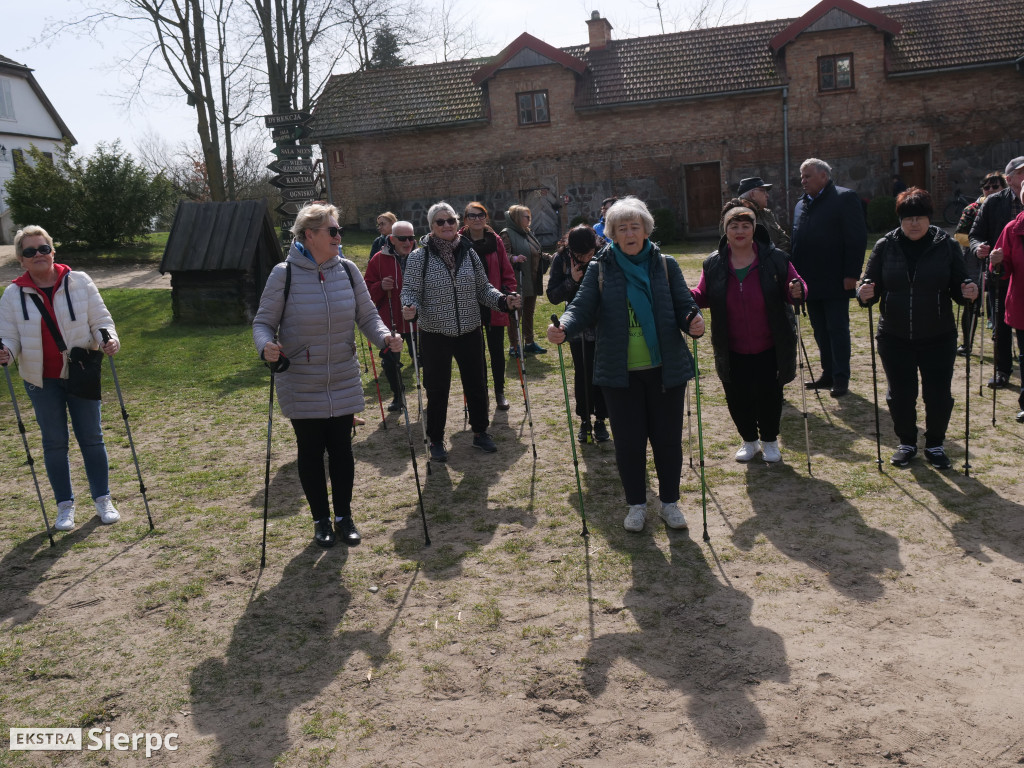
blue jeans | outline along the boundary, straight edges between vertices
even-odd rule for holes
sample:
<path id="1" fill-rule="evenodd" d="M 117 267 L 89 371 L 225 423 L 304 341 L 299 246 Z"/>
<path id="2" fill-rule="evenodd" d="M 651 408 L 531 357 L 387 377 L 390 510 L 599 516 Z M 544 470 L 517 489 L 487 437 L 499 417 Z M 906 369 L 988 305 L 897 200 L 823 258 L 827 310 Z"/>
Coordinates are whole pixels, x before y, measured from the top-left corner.
<path id="1" fill-rule="evenodd" d="M 41 432 L 46 472 L 57 503 L 73 500 L 69 461 L 69 442 L 68 413 L 82 454 L 93 500 L 109 494 L 108 475 L 108 460 L 103 438 L 100 414 L 101 401 L 80 398 L 67 393 L 67 380 L 46 378 L 42 389 L 25 381 L 25 386 L 31 401 Z"/>
<path id="2" fill-rule="evenodd" d="M 841 298 L 806 301 L 808 315 L 819 351 L 823 378 L 828 380 L 848 382 L 850 377 L 851 341 L 850 337 L 849 298 Z"/>

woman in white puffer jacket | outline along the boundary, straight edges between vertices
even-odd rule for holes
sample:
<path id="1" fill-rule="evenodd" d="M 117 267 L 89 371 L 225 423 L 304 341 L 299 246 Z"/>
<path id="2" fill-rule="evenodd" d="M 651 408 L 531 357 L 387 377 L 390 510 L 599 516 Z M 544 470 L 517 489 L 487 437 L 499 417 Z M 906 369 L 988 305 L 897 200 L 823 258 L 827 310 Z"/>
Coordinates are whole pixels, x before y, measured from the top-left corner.
<path id="1" fill-rule="evenodd" d="M 20 264 L 27 271 L 6 288 L 0 300 L 0 366 L 16 359 L 40 428 L 47 475 L 58 505 L 58 515 L 54 527 L 58 532 L 74 529 L 75 507 L 68 456 L 69 441 L 68 420 L 69 415 L 82 455 L 97 514 L 103 524 L 114 524 L 121 518 L 111 500 L 108 482 L 109 467 L 102 431 L 99 400 L 76 396 L 68 392 L 68 354 L 61 351 L 40 311 L 39 306 L 53 318 L 67 351 L 76 348 L 93 350 L 101 348 L 108 355 L 114 355 L 120 347 L 113 321 L 94 283 L 85 273 L 72 271 L 67 265 L 55 263 L 53 240 L 42 227 L 29 226 L 15 233 L 15 250 Z M 101 329 L 107 332 L 110 340 L 103 342 Z"/>
<path id="2" fill-rule="evenodd" d="M 354 414 L 365 409 L 355 336 L 356 325 L 378 349 L 388 345 L 397 355 L 402 349 L 401 335 L 391 336 L 379 316 L 358 267 L 340 255 L 341 230 L 336 207 L 315 202 L 301 209 L 291 230 L 295 238 L 285 262 L 276 266 L 268 278 L 253 325 L 254 344 L 265 361 L 273 364 L 285 357 L 289 364 L 276 374 L 281 413 L 291 420 L 297 437 L 299 478 L 313 515 L 317 545 L 332 548 L 337 538 L 351 547 L 362 541 L 351 517 L 351 502 L 354 479 L 354 459 L 350 445 Z M 331 518 L 323 456 L 328 455 L 334 511 L 334 528 Z"/>

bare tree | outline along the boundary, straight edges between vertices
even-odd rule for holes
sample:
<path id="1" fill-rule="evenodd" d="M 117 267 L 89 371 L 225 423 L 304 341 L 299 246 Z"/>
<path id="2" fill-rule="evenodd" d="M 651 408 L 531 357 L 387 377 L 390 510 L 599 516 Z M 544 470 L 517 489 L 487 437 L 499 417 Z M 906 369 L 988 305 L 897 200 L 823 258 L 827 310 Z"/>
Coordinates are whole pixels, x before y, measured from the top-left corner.
<path id="1" fill-rule="evenodd" d="M 427 38 L 431 44 L 424 49 L 433 56 L 434 61 L 451 61 L 479 56 L 489 49 L 493 43 L 488 39 L 480 36 L 475 23 L 476 9 L 464 10 L 461 6 L 461 0 L 436 0 L 426 32 Z"/>

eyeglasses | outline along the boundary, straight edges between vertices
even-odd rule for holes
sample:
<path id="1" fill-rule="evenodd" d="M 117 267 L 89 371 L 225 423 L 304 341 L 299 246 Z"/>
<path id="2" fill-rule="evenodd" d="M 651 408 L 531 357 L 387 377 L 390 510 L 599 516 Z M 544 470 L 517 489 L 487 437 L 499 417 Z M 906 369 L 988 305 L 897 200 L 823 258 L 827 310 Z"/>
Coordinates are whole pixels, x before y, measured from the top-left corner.
<path id="1" fill-rule="evenodd" d="M 458 220 L 454 218 L 444 218 L 435 220 L 434 224 L 439 227 L 446 225 L 455 226 L 458 222 Z"/>
<path id="2" fill-rule="evenodd" d="M 326 230 L 331 238 L 337 237 L 341 235 L 344 231 L 344 227 L 338 226 L 340 227 L 329 226 L 327 227 L 316 228 L 322 230 Z"/>
<path id="3" fill-rule="evenodd" d="M 47 244 L 40 245 L 42 246 L 22 249 L 22 258 L 32 258 L 38 253 L 44 255 L 48 255 L 53 252 L 53 248 Z"/>
<path id="4" fill-rule="evenodd" d="M 986 184 L 983 184 L 981 188 L 986 191 L 1001 189 L 1002 185 L 998 182 L 990 182 Z"/>
<path id="5" fill-rule="evenodd" d="M 481 212 L 477 213 L 478 212 L 469 213 L 465 214 L 465 218 L 467 219 L 482 220 L 487 218 L 487 214 Z"/>
<path id="6" fill-rule="evenodd" d="M 415 236 L 397 235 L 392 235 L 395 240 L 402 242 L 410 242 L 415 241 Z"/>

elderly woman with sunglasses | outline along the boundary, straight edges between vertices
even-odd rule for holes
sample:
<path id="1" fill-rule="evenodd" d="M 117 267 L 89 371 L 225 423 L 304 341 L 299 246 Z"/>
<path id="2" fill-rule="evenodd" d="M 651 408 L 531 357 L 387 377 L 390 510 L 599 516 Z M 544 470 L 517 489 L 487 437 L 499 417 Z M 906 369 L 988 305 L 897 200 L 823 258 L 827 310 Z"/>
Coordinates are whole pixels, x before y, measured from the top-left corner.
<path id="1" fill-rule="evenodd" d="M 430 458 L 439 462 L 448 459 L 444 441 L 453 357 L 458 364 L 469 413 L 469 421 L 474 434 L 473 446 L 491 454 L 498 449 L 487 431 L 489 425 L 485 366 L 479 304 L 506 313 L 521 306 L 521 299 L 516 293 L 504 295 L 488 281 L 487 271 L 468 238 L 459 235 L 457 213 L 447 202 L 438 202 L 429 209 L 430 234 L 421 239 L 421 247 L 411 253 L 408 258 L 401 297 L 405 320 L 418 320 L 424 381 L 428 399 L 427 418 Z"/>
<path id="2" fill-rule="evenodd" d="M 18 359 L 18 368 L 31 401 L 41 432 L 46 472 L 59 509 L 54 528 L 60 532 L 74 529 L 76 505 L 70 476 L 68 415 L 80 448 L 97 516 L 103 524 L 115 524 L 121 517 L 112 504 L 108 482 L 109 466 L 102 432 L 100 400 L 69 392 L 69 370 L 76 349 L 101 350 L 108 355 L 114 355 L 120 347 L 114 324 L 95 284 L 87 275 L 55 262 L 56 253 L 51 236 L 41 227 L 29 225 L 15 234 L 14 246 L 24 273 L 13 281 L 0 298 L 0 364 L 5 366 L 13 359 Z"/>
<path id="3" fill-rule="evenodd" d="M 354 461 L 351 438 L 354 414 L 365 409 L 355 335 L 356 325 L 377 348 L 387 346 L 397 355 L 402 349 L 402 337 L 391 335 L 379 315 L 357 266 L 341 255 L 337 207 L 314 202 L 299 211 L 292 229 L 294 239 L 285 262 L 275 266 L 267 280 L 253 324 L 254 343 L 262 358 L 275 367 L 281 414 L 290 419 L 297 438 L 299 479 L 313 515 L 316 545 L 331 548 L 338 538 L 350 547 L 362 541 L 352 519 L 351 504 L 354 480 Z M 324 465 L 325 452 L 328 460 L 334 511 L 333 528 Z"/>

